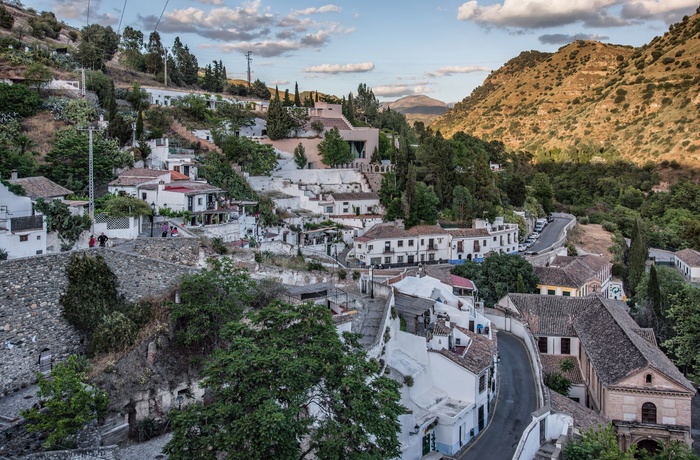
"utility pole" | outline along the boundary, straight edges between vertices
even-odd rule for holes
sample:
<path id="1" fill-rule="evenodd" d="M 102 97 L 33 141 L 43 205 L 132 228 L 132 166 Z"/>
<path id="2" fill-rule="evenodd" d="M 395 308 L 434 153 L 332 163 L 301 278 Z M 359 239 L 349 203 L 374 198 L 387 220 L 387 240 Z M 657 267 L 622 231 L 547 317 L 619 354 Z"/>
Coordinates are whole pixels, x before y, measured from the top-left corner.
<path id="1" fill-rule="evenodd" d="M 168 82 L 167 73 L 167 55 L 168 51 L 167 48 L 164 47 L 164 84 L 167 88 L 167 80 Z"/>
<path id="2" fill-rule="evenodd" d="M 251 73 L 250 66 L 252 59 L 252 53 L 253 52 L 249 51 L 246 53 L 247 65 L 247 76 L 248 90 L 250 96 L 251 90 Z"/>
<path id="3" fill-rule="evenodd" d="M 91 126 L 88 130 L 89 138 L 89 214 L 91 221 L 92 226 L 94 222 L 94 174 L 93 151 L 93 129 Z"/>
<path id="4" fill-rule="evenodd" d="M 86 85 L 85 68 L 81 68 L 81 91 L 80 93 L 82 98 L 86 98 Z"/>

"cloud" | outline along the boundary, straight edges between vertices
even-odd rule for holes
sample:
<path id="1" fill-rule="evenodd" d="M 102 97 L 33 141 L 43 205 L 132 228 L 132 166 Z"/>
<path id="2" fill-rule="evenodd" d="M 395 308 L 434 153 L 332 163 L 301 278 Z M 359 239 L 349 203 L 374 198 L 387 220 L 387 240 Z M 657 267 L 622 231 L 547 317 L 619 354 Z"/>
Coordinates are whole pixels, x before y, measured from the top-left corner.
<path id="1" fill-rule="evenodd" d="M 290 14 L 294 16 L 301 15 L 321 14 L 326 13 L 338 13 L 342 12 L 342 8 L 338 6 L 329 4 L 316 8 L 312 7 L 300 10 L 295 10 Z"/>
<path id="2" fill-rule="evenodd" d="M 269 85 L 274 86 L 285 86 L 290 84 L 290 81 L 288 80 L 276 80 L 270 82 Z"/>
<path id="3" fill-rule="evenodd" d="M 368 72 L 374 69 L 374 63 L 368 62 L 363 63 L 345 64 L 325 64 L 309 67 L 303 70 L 307 73 L 325 73 L 329 74 L 350 73 L 361 73 Z"/>
<path id="4" fill-rule="evenodd" d="M 85 25 L 85 21 L 89 19 L 89 24 L 99 24 L 104 26 L 117 24 L 119 19 L 119 14 L 104 13 L 100 13 L 101 0 L 92 0 L 90 7 L 90 15 L 88 19 L 87 3 L 83 2 L 77 2 L 74 0 L 55 0 L 51 9 L 61 21 L 66 18 L 79 20 Z"/>
<path id="5" fill-rule="evenodd" d="M 223 0 L 195 0 L 199 3 L 200 3 L 208 5 L 215 5 L 219 6 L 220 5 L 224 5 Z"/>
<path id="6" fill-rule="evenodd" d="M 503 3 L 480 6 L 477 0 L 471 0 L 462 4 L 457 10 L 457 19 L 465 21 L 471 21 L 484 26 L 514 29 L 534 29 L 561 26 L 579 23 L 587 27 L 618 27 L 649 20 L 662 20 L 668 23 L 678 21 L 685 14 L 692 14 L 697 6 L 697 0 L 561 0 L 503 0 Z"/>
<path id="7" fill-rule="evenodd" d="M 402 97 L 406 96 L 426 94 L 431 92 L 430 88 L 423 84 L 410 85 L 400 84 L 396 84 L 392 85 L 384 85 L 371 88 L 376 97 Z"/>
<path id="8" fill-rule="evenodd" d="M 450 76 L 456 74 L 472 73 L 481 72 L 488 72 L 492 69 L 486 67 L 480 66 L 449 66 L 447 67 L 440 68 L 432 72 L 428 72 L 427 75 L 431 77 L 435 77 Z"/>
<path id="9" fill-rule="evenodd" d="M 547 34 L 539 36 L 539 41 L 544 44 L 551 44 L 555 45 L 568 44 L 573 42 L 577 40 L 587 40 L 604 41 L 609 40 L 609 37 L 604 35 L 579 33 L 574 35 L 564 34 Z"/>
<path id="10" fill-rule="evenodd" d="M 263 41 L 240 42 L 231 44 L 218 45 L 210 44 L 203 44 L 198 47 L 205 49 L 212 48 L 216 48 L 222 53 L 230 53 L 236 51 L 243 53 L 248 51 L 252 51 L 254 55 L 261 57 L 273 57 L 283 55 L 301 48 L 300 44 L 295 41 L 282 40 L 274 41 L 267 40 Z"/>

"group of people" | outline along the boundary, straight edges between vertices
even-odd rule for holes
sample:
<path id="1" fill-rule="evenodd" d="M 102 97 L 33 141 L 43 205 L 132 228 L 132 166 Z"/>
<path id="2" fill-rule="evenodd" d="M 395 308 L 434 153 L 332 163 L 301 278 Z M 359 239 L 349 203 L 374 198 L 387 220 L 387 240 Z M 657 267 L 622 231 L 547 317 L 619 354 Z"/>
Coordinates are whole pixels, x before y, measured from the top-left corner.
<path id="1" fill-rule="evenodd" d="M 168 226 L 167 222 L 164 222 L 162 228 L 162 237 L 167 237 L 169 236 L 174 237 L 179 236 L 179 232 L 177 227 L 173 226 Z"/>
<path id="2" fill-rule="evenodd" d="M 109 238 L 103 232 L 95 239 L 94 235 L 91 235 L 89 239 L 89 247 L 91 248 L 95 247 L 98 242 L 100 247 L 105 247 L 107 242 Z"/>

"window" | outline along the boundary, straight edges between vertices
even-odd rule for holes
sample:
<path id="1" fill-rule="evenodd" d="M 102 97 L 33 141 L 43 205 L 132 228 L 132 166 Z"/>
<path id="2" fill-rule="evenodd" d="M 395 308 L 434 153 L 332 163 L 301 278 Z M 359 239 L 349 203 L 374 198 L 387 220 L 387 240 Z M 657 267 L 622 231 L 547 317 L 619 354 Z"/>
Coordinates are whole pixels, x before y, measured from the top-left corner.
<path id="1" fill-rule="evenodd" d="M 404 257 L 402 256 L 397 256 L 397 263 L 403 263 L 404 259 Z"/>
<path id="2" fill-rule="evenodd" d="M 203 200 L 200 196 L 200 198 L 198 198 L 198 205 L 202 205 L 203 204 Z"/>
<path id="3" fill-rule="evenodd" d="M 147 200 L 147 195 L 146 193 L 142 193 L 141 196 L 142 200 Z"/>
<path id="4" fill-rule="evenodd" d="M 435 255 L 434 253 L 430 253 L 428 257 L 429 257 L 429 261 L 434 261 L 435 259 Z"/>
<path id="5" fill-rule="evenodd" d="M 327 206 L 326 209 L 326 213 L 333 213 L 333 207 L 331 206 Z"/>
<path id="6" fill-rule="evenodd" d="M 563 296 L 567 296 L 567 297 L 571 295 L 572 294 L 568 291 L 564 291 L 563 294 Z"/>
<path id="7" fill-rule="evenodd" d="M 373 249 L 373 245 L 368 245 L 368 251 L 372 251 Z"/>
<path id="8" fill-rule="evenodd" d="M 19 237 L 19 241 L 22 242 L 27 242 L 28 240 L 28 235 L 20 235 Z"/>
<path id="9" fill-rule="evenodd" d="M 479 393 L 484 392 L 486 388 L 486 374 L 481 374 L 479 378 Z"/>
<path id="10" fill-rule="evenodd" d="M 397 245 L 399 247 L 403 247 L 403 242 L 404 244 L 403 240 L 398 240 Z"/>
<path id="11" fill-rule="evenodd" d="M 343 208 L 343 214 L 348 214 L 349 212 L 349 208 Z"/>
<path id="12" fill-rule="evenodd" d="M 384 245 L 384 252 L 391 252 L 391 243 L 390 241 L 386 241 Z"/>
<path id="13" fill-rule="evenodd" d="M 423 262 L 425 261 L 425 254 L 420 254 L 420 261 Z"/>
<path id="14" fill-rule="evenodd" d="M 551 289 L 547 291 L 547 295 L 556 295 L 556 291 L 555 290 L 551 290 Z"/>
<path id="15" fill-rule="evenodd" d="M 361 247 L 361 244 L 358 243 L 357 245 L 357 249 L 361 249 L 362 245 Z"/>
<path id="16" fill-rule="evenodd" d="M 41 240 L 41 235 L 37 235 L 36 240 Z"/>
<path id="17" fill-rule="evenodd" d="M 425 244 L 424 239 L 421 239 L 420 242 L 421 246 L 424 246 Z"/>
<path id="18" fill-rule="evenodd" d="M 391 257 L 389 257 L 391 256 L 385 257 L 384 262 L 384 263 L 389 264 L 391 263 Z"/>
<path id="19" fill-rule="evenodd" d="M 455 345 L 459 346 L 460 344 L 461 346 L 461 338 L 455 338 Z"/>
<path id="20" fill-rule="evenodd" d="M 657 421 L 657 412 L 656 407 L 652 402 L 647 402 L 642 405 L 642 423 L 651 423 L 655 424 Z"/>
<path id="21" fill-rule="evenodd" d="M 571 353 L 571 347 L 570 338 L 561 338 L 561 354 L 565 354 L 568 355 Z"/>
<path id="22" fill-rule="evenodd" d="M 39 255 L 43 254 L 43 250 L 36 250 L 35 254 L 38 255 Z"/>
<path id="23" fill-rule="evenodd" d="M 653 379 L 653 378 L 652 374 L 646 374 L 645 379 L 645 383 L 650 384 L 652 383 Z"/>
<path id="24" fill-rule="evenodd" d="M 494 243 L 496 240 L 497 242 L 497 238 L 495 235 L 493 238 Z"/>
<path id="25" fill-rule="evenodd" d="M 487 245 L 487 240 L 483 240 L 483 246 L 486 247 Z"/>
<path id="26" fill-rule="evenodd" d="M 545 353 L 545 355 L 548 351 L 548 342 L 547 337 L 539 337 L 538 342 L 539 353 Z"/>
<path id="27" fill-rule="evenodd" d="M 408 240 L 408 246 L 414 246 L 414 240 Z"/>

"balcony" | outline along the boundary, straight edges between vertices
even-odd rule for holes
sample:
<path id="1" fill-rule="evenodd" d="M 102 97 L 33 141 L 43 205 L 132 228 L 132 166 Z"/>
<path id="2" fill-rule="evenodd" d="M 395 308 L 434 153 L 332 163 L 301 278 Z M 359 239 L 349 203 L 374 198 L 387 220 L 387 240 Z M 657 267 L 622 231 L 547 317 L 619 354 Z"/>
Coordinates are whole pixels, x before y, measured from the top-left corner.
<path id="1" fill-rule="evenodd" d="M 21 231 L 43 230 L 43 215 L 37 215 L 33 216 L 10 218 L 10 229 L 13 233 Z"/>
<path id="2" fill-rule="evenodd" d="M 394 250 L 390 248 L 384 248 L 383 254 L 393 254 L 394 252 Z"/>
<path id="3" fill-rule="evenodd" d="M 434 244 L 429 244 L 427 250 L 430 251 L 437 251 L 439 248 Z"/>

